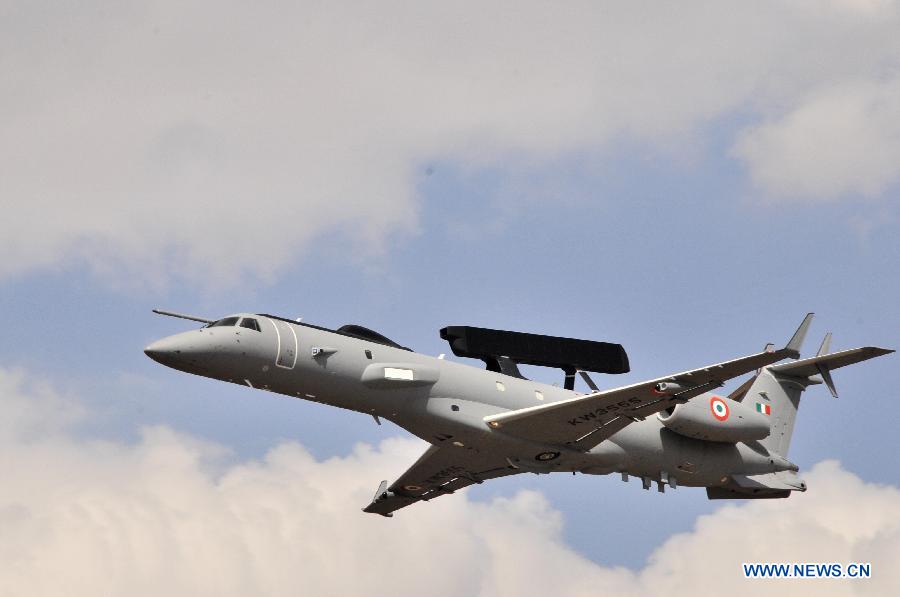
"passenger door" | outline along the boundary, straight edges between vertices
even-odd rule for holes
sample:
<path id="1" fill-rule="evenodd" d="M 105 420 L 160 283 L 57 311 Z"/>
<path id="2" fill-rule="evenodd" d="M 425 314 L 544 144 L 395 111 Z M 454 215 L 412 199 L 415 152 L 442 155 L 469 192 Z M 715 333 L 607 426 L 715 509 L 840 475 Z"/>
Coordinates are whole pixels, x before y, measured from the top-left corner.
<path id="1" fill-rule="evenodd" d="M 276 331 L 277 343 L 277 355 L 275 365 L 282 368 L 288 369 L 292 369 L 296 366 L 298 351 L 298 340 L 294 326 L 284 321 L 270 319 L 274 326 Z"/>

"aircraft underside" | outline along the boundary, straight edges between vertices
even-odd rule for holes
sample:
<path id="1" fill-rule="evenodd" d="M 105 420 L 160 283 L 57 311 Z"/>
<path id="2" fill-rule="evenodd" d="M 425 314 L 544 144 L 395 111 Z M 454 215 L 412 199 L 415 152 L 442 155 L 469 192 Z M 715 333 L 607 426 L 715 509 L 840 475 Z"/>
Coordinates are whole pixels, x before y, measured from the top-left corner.
<path id="1" fill-rule="evenodd" d="M 217 320 L 159 312 L 205 323 L 204 327 L 159 340 L 144 351 L 154 360 L 177 370 L 351 410 L 391 420 L 432 445 L 394 484 L 383 482 L 364 511 L 389 516 L 398 509 L 499 477 L 527 473 L 563 472 L 640 478 L 645 490 L 655 483 L 659 492 L 683 486 L 706 486 L 709 499 L 779 498 L 807 489 L 787 455 L 801 394 L 811 385 L 823 384 L 836 396 L 831 370 L 894 352 L 872 346 L 830 353 L 830 333 L 815 356 L 801 360 L 799 350 L 813 317 L 810 313 L 781 350 L 769 345 L 759 353 L 607 390 L 600 389 L 587 371 L 615 374 L 629 371 L 628 354 L 617 344 L 457 326 L 440 330 L 456 355 L 485 361 L 484 369 L 415 352 L 361 326 L 349 325 L 333 330 L 265 314 L 242 313 Z M 562 387 L 527 380 L 518 369 L 519 363 L 560 368 L 564 374 Z M 716 393 L 727 381 L 746 374 L 753 375 L 727 396 Z M 587 394 L 573 391 L 577 374 L 591 388 Z"/>

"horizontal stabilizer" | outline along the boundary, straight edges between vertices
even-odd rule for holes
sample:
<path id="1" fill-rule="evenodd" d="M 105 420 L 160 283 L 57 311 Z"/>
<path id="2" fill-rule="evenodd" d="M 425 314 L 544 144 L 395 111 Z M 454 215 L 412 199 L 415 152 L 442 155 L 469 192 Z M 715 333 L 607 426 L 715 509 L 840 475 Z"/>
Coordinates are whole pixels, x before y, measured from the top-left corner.
<path id="1" fill-rule="evenodd" d="M 799 377 L 809 377 L 820 373 L 820 369 L 832 370 L 895 352 L 891 350 L 877 347 L 862 347 L 804 359 L 794 362 L 768 366 L 769 370 L 778 374 Z"/>

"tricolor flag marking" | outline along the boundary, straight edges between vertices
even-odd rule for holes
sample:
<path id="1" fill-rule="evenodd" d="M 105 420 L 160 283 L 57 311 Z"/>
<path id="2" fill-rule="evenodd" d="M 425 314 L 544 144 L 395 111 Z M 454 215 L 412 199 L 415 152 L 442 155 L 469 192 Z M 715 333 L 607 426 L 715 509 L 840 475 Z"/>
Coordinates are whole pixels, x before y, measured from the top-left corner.
<path id="1" fill-rule="evenodd" d="M 766 415 L 771 415 L 771 406 L 768 404 L 764 404 L 757 401 L 756 406 L 756 411 Z"/>

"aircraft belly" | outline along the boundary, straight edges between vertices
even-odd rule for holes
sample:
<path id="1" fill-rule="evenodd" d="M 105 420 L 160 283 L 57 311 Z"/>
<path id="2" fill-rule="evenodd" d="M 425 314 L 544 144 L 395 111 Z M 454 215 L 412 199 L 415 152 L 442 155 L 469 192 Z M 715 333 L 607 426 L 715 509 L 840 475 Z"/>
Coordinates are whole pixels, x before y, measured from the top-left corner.
<path id="1" fill-rule="evenodd" d="M 773 461 L 765 449 L 754 442 L 731 444 L 699 440 L 679 435 L 657 423 L 655 419 L 634 424 L 613 435 L 606 443 L 616 444 L 626 455 L 624 467 L 607 472 L 623 471 L 635 476 L 645 476 L 657 480 L 663 472 L 670 477 L 675 477 L 680 486 L 707 486 L 720 484 L 723 477 L 734 474 L 761 474 L 786 469 L 785 462 Z M 590 452 L 602 452 L 604 443 Z"/>
<path id="2" fill-rule="evenodd" d="M 587 455 L 587 465 L 579 471 L 586 474 L 604 475 L 625 470 L 627 470 L 628 454 L 622 447 L 611 440 L 607 440 L 594 447 Z"/>
<path id="3" fill-rule="evenodd" d="M 581 470 L 590 462 L 589 457 L 580 451 L 560 446 L 532 442 L 490 430 L 485 424 L 483 418 L 488 415 L 496 413 L 496 407 L 479 402 L 446 397 L 434 397 L 410 403 L 408 408 L 399 413 L 392 421 L 412 433 L 436 446 L 447 446 L 457 449 L 495 456 L 515 467 L 527 472 L 544 473 Z"/>
<path id="4" fill-rule="evenodd" d="M 630 425 L 612 436 L 607 441 L 617 445 L 626 453 L 624 472 L 637 476 L 647 476 L 657 480 L 664 471 L 669 476 L 676 478 L 679 485 L 702 485 L 706 480 L 707 449 L 709 443 L 679 435 L 668 430 L 654 418 Z"/>
<path id="5" fill-rule="evenodd" d="M 408 405 L 398 417 L 397 423 L 420 437 L 437 444 L 447 441 L 451 443 L 462 443 L 474 449 L 488 449 L 504 443 L 504 438 L 498 434 L 493 434 L 483 421 L 483 417 L 495 413 L 497 408 L 478 402 L 447 397 L 431 397 L 426 399 L 408 403 Z"/>

